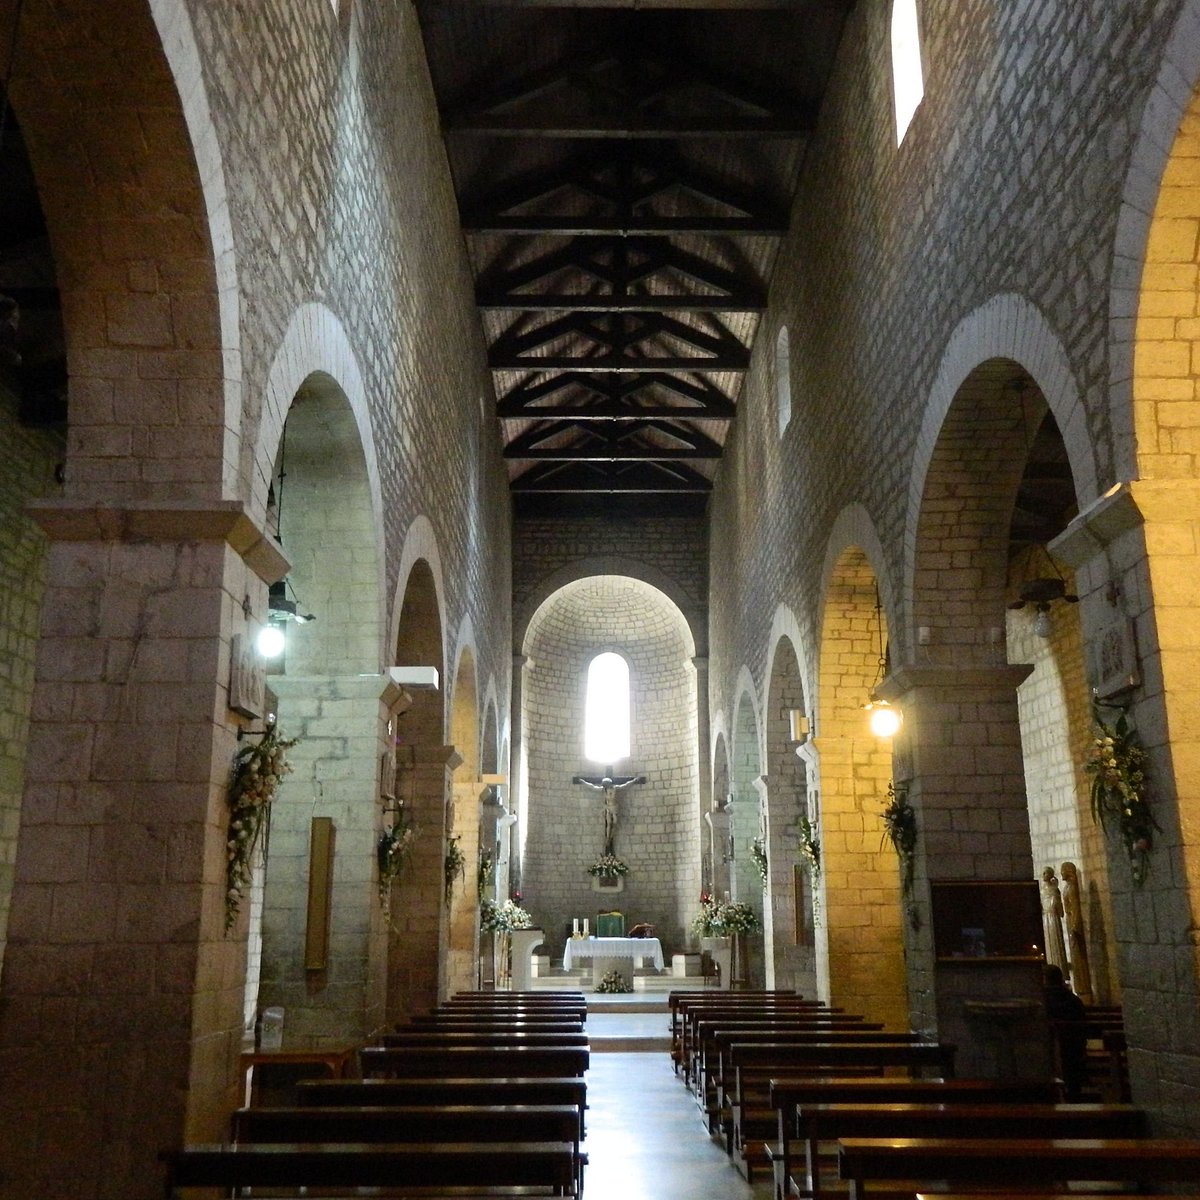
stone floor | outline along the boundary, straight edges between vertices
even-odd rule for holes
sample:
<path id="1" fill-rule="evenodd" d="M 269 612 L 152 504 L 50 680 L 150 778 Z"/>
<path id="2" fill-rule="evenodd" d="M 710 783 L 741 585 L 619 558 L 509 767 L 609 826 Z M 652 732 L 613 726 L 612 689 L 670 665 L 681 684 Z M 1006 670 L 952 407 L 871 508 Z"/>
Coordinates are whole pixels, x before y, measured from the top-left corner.
<path id="1" fill-rule="evenodd" d="M 628 997 L 589 997 L 588 1031 L 593 1049 L 588 1077 L 587 1149 L 589 1156 L 584 1195 L 591 1200 L 769 1200 L 772 1190 L 768 1180 L 748 1186 L 718 1143 L 709 1137 L 693 1097 L 671 1068 L 665 998 L 652 1003 Z M 598 1044 L 612 1039 L 657 1042 L 653 1048 L 627 1050 Z"/>

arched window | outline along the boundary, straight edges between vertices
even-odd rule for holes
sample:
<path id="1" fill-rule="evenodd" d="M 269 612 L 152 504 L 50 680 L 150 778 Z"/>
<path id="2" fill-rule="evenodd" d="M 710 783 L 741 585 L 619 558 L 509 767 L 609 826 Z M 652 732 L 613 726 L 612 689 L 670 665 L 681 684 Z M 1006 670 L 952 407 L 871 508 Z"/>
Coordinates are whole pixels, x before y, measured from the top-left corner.
<path id="1" fill-rule="evenodd" d="M 917 0 L 893 0 L 891 24 L 891 42 L 897 145 L 901 144 L 924 93 L 924 84 Z"/>
<path id="2" fill-rule="evenodd" d="M 588 666 L 584 726 L 585 757 L 593 762 L 609 764 L 630 755 L 630 704 L 629 669 L 626 660 L 616 653 L 606 652 L 595 657 Z"/>
<path id="3" fill-rule="evenodd" d="M 782 437 L 790 421 L 792 405 L 789 337 L 787 327 L 782 325 L 777 338 L 775 356 L 775 385 L 779 435 Z"/>

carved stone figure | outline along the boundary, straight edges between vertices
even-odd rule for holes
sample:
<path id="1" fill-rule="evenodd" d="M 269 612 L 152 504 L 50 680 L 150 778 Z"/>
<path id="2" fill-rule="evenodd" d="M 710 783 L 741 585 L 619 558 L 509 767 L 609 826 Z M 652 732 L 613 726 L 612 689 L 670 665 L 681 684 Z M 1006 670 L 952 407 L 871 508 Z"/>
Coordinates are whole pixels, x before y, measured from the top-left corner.
<path id="1" fill-rule="evenodd" d="M 1057 966 L 1065 972 L 1067 965 L 1067 955 L 1063 929 L 1064 908 L 1058 880 L 1052 866 L 1047 866 L 1042 873 L 1040 885 L 1045 961 L 1049 964 Z"/>
<path id="2" fill-rule="evenodd" d="M 1068 965 L 1071 987 L 1085 1004 L 1091 1004 L 1093 997 L 1085 927 L 1083 917 L 1081 888 L 1076 864 L 1068 861 L 1061 864 L 1062 888 L 1061 895 L 1067 933 Z"/>

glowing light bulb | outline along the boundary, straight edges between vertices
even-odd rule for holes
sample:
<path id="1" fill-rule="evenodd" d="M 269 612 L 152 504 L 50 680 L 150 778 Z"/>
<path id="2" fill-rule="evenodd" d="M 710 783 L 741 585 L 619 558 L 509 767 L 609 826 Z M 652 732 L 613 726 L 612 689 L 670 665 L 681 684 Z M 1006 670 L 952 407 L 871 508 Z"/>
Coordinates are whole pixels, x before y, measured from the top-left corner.
<path id="1" fill-rule="evenodd" d="M 882 738 L 894 736 L 898 731 L 902 722 L 902 716 L 899 710 L 885 700 L 872 701 L 866 707 L 870 731 L 874 736 Z"/>
<path id="2" fill-rule="evenodd" d="M 1049 611 L 1044 608 L 1038 611 L 1033 624 L 1033 631 L 1036 636 L 1047 640 L 1052 635 L 1052 624 Z"/>
<path id="3" fill-rule="evenodd" d="M 267 624 L 259 631 L 255 642 L 256 648 L 261 657 L 268 659 L 274 659 L 281 655 L 285 646 L 285 637 L 281 628 L 274 624 Z"/>

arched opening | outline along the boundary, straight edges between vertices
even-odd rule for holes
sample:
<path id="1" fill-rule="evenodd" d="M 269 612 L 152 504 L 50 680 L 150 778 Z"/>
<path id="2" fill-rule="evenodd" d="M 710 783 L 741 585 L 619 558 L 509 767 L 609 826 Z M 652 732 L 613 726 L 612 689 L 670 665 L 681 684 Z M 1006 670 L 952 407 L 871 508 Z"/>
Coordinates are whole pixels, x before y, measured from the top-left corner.
<path id="1" fill-rule="evenodd" d="M 444 833 L 447 815 L 447 783 L 443 695 L 434 690 L 415 690 L 410 707 L 398 717 L 395 750 L 395 810 L 383 814 L 385 828 L 400 817 L 416 831 L 413 850 L 397 878 L 381 899 L 387 923 L 387 1021 L 392 1024 L 438 1003 L 444 946 L 439 916 L 444 892 Z M 404 584 L 396 641 L 396 661 L 400 665 L 434 667 L 440 680 L 445 678 L 441 613 L 434 573 L 427 558 L 416 559 Z"/>
<path id="2" fill-rule="evenodd" d="M 897 146 L 902 143 L 924 94 L 924 73 L 918 0 L 893 0 L 890 27 L 890 38 L 894 109 Z"/>
<path id="3" fill-rule="evenodd" d="M 781 326 L 777 337 L 775 349 L 775 390 L 779 436 L 783 436 L 790 422 L 792 413 L 792 393 L 790 347 L 788 330 L 786 326 Z"/>
<path id="4" fill-rule="evenodd" d="M 820 859 L 812 856 L 811 849 L 820 839 L 820 810 L 816 790 L 809 788 L 807 762 L 797 754 L 808 717 L 802 677 L 795 646 L 786 636 L 775 645 L 764 721 L 768 759 L 766 842 L 769 902 L 765 908 L 764 940 L 767 960 L 766 979 L 776 987 L 792 987 L 804 994 L 817 995 L 816 922 L 821 911 L 820 894 L 823 871 Z"/>
<path id="5" fill-rule="evenodd" d="M 560 956 L 573 919 L 616 909 L 624 914 L 627 928 L 636 923 L 654 924 L 666 955 L 684 948 L 700 889 L 699 775 L 695 649 L 685 618 L 660 590 L 630 577 L 606 575 L 584 578 L 561 587 L 541 604 L 528 624 L 522 648 L 526 661 L 522 691 L 522 725 L 528 785 L 520 806 L 526 826 L 521 885 L 529 908 L 546 933 L 546 946 L 552 960 Z M 583 737 L 588 668 L 599 654 L 615 652 L 629 665 L 631 742 L 627 756 L 598 764 L 585 759 Z M 589 873 L 611 840 L 613 854 L 629 868 L 627 874 L 606 893 L 604 880 Z M 611 807 L 596 785 L 610 766 L 616 778 L 646 777 L 617 791 Z M 593 786 L 571 781 L 590 777 Z"/>
<path id="6" fill-rule="evenodd" d="M 279 729 L 298 742 L 288 754 L 294 771 L 281 785 L 273 811 L 262 905 L 262 946 L 258 1004 L 284 1007 L 287 1037 L 301 1039 L 333 1026 L 352 1037 L 367 1036 L 383 1015 L 382 971 L 364 965 L 380 955 L 371 938 L 380 756 L 359 749 L 379 743 L 381 682 L 379 656 L 381 611 L 377 551 L 365 457 L 349 400 L 331 376 L 315 372 L 300 387 L 289 410 L 276 458 L 272 489 L 279 540 L 291 564 L 286 595 L 299 613 L 316 619 L 282 622 L 286 647 L 268 673 L 268 684 L 278 696 Z M 326 872 L 332 881 L 323 897 L 313 890 Z M 276 588 L 270 604 L 277 613 L 280 593 Z"/>
<path id="7" fill-rule="evenodd" d="M 713 751 L 712 797 L 709 811 L 705 816 L 705 828 L 703 832 L 702 893 L 721 898 L 731 893 L 732 851 L 729 835 L 729 807 L 731 799 L 731 771 L 726 737 L 723 730 L 716 736 Z"/>
<path id="8" fill-rule="evenodd" d="M 836 561 L 824 600 L 815 745 L 819 758 L 821 843 L 824 881 L 824 912 L 819 936 L 825 942 L 830 1003 L 856 1006 L 870 1018 L 899 1029 L 909 1025 L 903 950 L 901 876 L 892 847 L 886 842 L 882 817 L 892 776 L 892 738 L 872 734 L 864 707 L 887 670 L 888 628 L 874 571 L 862 548 L 853 546 L 843 551 Z"/>
<path id="9" fill-rule="evenodd" d="M 584 756 L 593 763 L 609 764 L 628 757 L 630 752 L 630 679 L 628 662 L 620 655 L 610 651 L 598 655 L 588 664 L 586 682 L 584 710 Z"/>
<path id="10" fill-rule="evenodd" d="M 736 710 L 732 743 L 731 770 L 733 799 L 730 808 L 730 837 L 733 859 L 731 878 L 731 900 L 751 906 L 761 930 L 747 937 L 746 945 L 749 987 L 764 986 L 766 970 L 762 927 L 765 895 L 764 884 L 755 855 L 755 843 L 765 844 L 766 822 L 757 714 L 750 693 L 742 691 Z"/>

